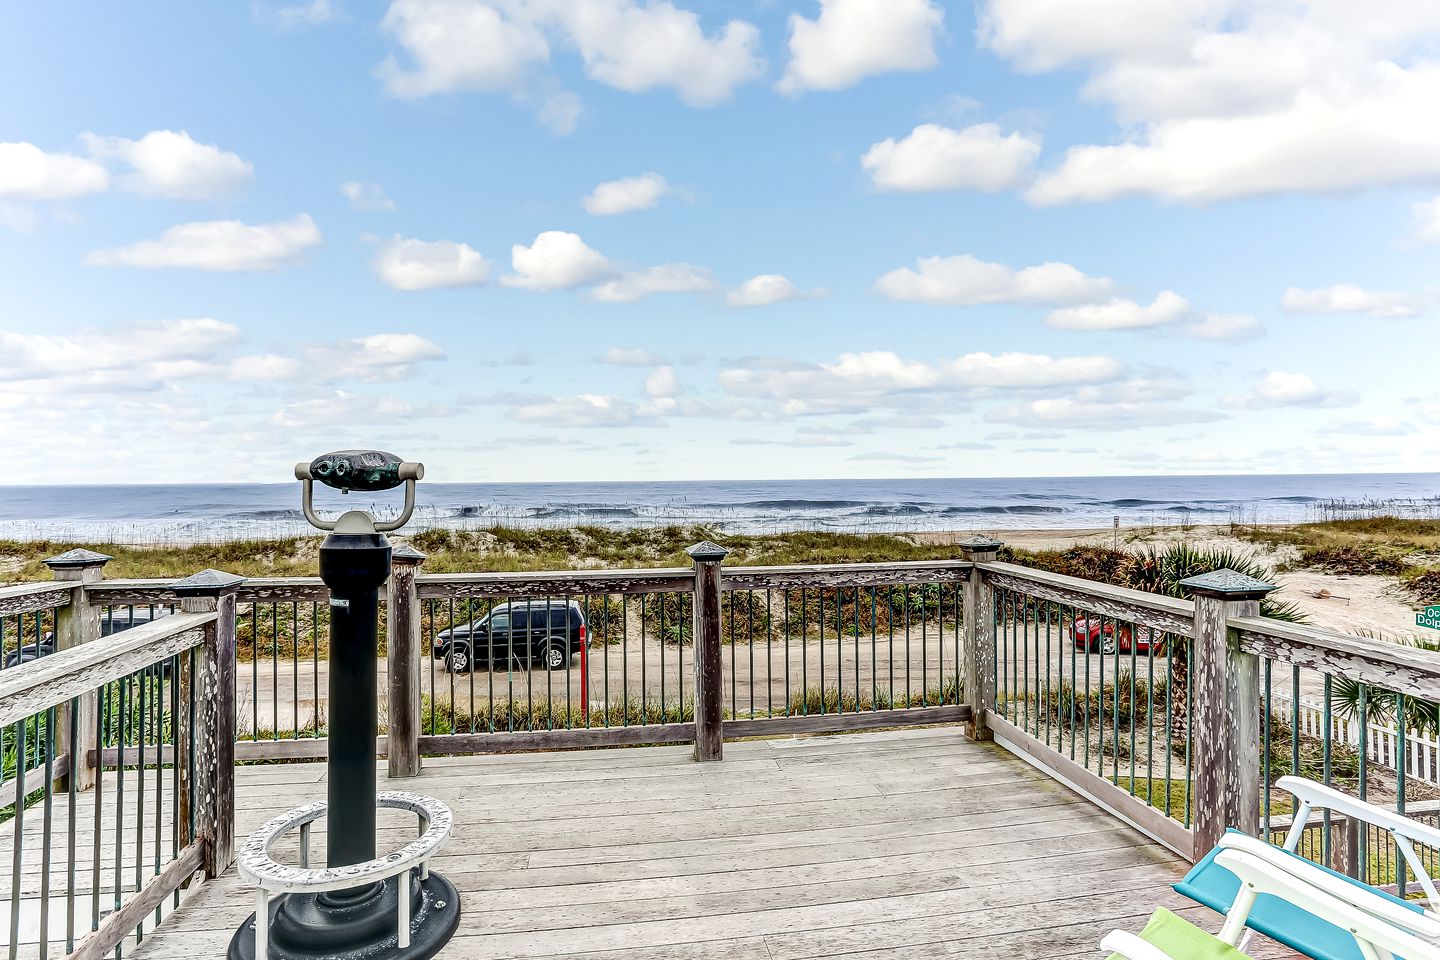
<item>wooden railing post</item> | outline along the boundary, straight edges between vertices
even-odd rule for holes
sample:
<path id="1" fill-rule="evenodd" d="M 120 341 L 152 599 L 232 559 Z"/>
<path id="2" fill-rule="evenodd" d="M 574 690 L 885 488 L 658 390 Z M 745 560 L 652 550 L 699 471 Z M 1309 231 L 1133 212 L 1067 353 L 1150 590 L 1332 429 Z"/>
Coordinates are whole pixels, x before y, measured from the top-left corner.
<path id="1" fill-rule="evenodd" d="M 994 708 L 996 696 L 993 594 L 983 580 L 983 572 L 976 566 L 971 568 L 964 592 L 962 663 L 963 701 L 971 707 L 971 717 L 967 726 L 967 736 L 973 741 L 987 741 L 994 738 L 985 721 L 987 712 Z M 977 534 L 959 543 L 970 562 L 977 564 L 996 561 L 1003 542 Z"/>
<path id="2" fill-rule="evenodd" d="M 207 877 L 216 878 L 233 862 L 235 842 L 235 751 L 236 717 L 235 675 L 236 663 L 236 589 L 244 578 L 208 568 L 172 585 L 179 599 L 182 613 L 216 612 L 216 621 L 208 627 L 200 654 L 199 677 L 194 679 L 197 708 L 196 727 L 193 741 L 185 741 L 194 754 L 193 815 L 197 836 L 206 842 L 204 866 Z M 193 766 L 189 758 L 176 757 L 176 768 Z"/>
<path id="3" fill-rule="evenodd" d="M 73 549 L 44 561 L 56 580 L 76 582 L 68 605 L 56 609 L 54 628 L 55 649 L 59 652 L 100 638 L 100 609 L 86 596 L 85 587 L 103 580 L 103 569 L 112 557 L 85 549 Z M 97 692 L 89 691 L 75 699 L 73 725 L 71 704 L 61 705 L 56 711 L 55 749 L 58 755 L 68 755 L 68 777 L 73 778 L 77 790 L 87 790 L 94 785 L 99 764 L 96 716 Z M 68 788 L 68 781 L 60 780 L 57 787 Z M 91 752 L 95 752 L 95 764 L 91 762 Z"/>
<path id="4" fill-rule="evenodd" d="M 421 612 L 417 593 L 416 576 L 427 555 L 409 546 L 402 545 L 393 549 L 387 603 L 388 746 L 388 777 L 393 778 L 415 777 L 420 773 L 421 765 L 418 743 L 421 722 L 420 701 Z"/>
<path id="5" fill-rule="evenodd" d="M 1190 655 L 1191 698 L 1189 720 L 1193 745 L 1191 759 L 1195 806 L 1195 858 L 1202 857 L 1215 846 L 1226 829 L 1232 827 L 1254 836 L 1259 834 L 1261 789 L 1261 691 L 1258 657 L 1241 651 L 1238 634 L 1227 627 L 1230 617 L 1260 615 L 1260 602 L 1275 586 L 1230 570 L 1220 570 L 1180 581 L 1194 596 L 1195 606 Z"/>
<path id="6" fill-rule="evenodd" d="M 702 541 L 685 551 L 694 561 L 695 581 L 692 608 L 692 626 L 695 704 L 694 709 L 696 732 L 694 755 L 695 761 L 721 761 L 723 753 L 722 667 L 721 632 L 721 599 L 720 580 L 722 563 L 729 550 L 709 541 Z"/>

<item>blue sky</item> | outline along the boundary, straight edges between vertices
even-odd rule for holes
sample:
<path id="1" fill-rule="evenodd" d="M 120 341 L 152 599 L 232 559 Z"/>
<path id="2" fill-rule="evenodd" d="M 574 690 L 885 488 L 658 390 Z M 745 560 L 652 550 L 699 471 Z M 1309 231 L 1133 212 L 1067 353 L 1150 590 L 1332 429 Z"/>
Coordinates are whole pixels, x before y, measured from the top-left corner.
<path id="1" fill-rule="evenodd" d="M 12 455 L 9 482 L 284 480 L 292 462 L 338 446 L 377 446 L 426 461 L 436 480 L 510 480 L 1175 474 L 1440 470 L 1440 391 L 1431 385 L 1440 200 L 1440 7 L 1399 0 L 1372 11 L 1342 0 L 986 0 L 977 4 L 911 0 L 400 0 L 297 3 L 11 4 L 0 17 L 0 318 L 0 433 Z"/>

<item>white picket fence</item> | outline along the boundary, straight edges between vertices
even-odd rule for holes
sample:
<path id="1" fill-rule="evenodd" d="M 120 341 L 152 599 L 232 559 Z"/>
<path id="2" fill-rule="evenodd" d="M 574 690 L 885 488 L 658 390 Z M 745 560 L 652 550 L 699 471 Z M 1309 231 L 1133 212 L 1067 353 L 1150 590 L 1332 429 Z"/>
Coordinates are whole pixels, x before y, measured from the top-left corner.
<path id="1" fill-rule="evenodd" d="M 1406 777 L 1440 786 L 1440 740 L 1411 729 L 1405 733 L 1403 754 Z M 1398 771 L 1400 733 L 1395 725 L 1365 724 L 1367 762 Z M 1298 714 L 1300 734 L 1322 739 L 1325 735 L 1323 704 L 1301 696 Z M 1356 718 L 1341 717 L 1331 712 L 1331 741 L 1344 743 L 1359 751 L 1361 725 Z M 1290 719 L 1293 715 L 1292 700 L 1276 692 L 1272 697 L 1272 715 Z"/>

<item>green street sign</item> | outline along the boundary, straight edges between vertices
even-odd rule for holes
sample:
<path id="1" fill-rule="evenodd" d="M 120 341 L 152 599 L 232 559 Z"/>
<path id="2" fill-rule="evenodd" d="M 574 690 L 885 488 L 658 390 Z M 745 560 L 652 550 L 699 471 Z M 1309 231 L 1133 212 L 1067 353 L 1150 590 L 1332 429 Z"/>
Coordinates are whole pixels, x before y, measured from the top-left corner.
<path id="1" fill-rule="evenodd" d="M 1440 630 L 1440 605 L 1431 605 L 1426 607 L 1423 612 L 1416 612 L 1415 617 L 1415 622 L 1417 626 Z"/>

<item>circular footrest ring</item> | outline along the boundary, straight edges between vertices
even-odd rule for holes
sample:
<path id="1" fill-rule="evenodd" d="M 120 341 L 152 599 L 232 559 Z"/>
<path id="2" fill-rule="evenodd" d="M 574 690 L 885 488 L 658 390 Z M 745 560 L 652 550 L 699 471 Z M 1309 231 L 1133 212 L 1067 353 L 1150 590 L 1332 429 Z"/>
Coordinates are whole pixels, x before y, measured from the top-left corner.
<path id="1" fill-rule="evenodd" d="M 403 875 L 418 867 L 422 881 L 428 874 L 428 861 L 450 836 L 454 820 L 449 807 L 438 800 L 401 791 L 387 791 L 376 794 L 376 807 L 413 812 L 418 816 L 420 835 L 399 850 L 367 862 L 333 868 L 312 868 L 308 865 L 310 825 L 327 814 L 327 801 L 318 801 L 274 818 L 250 836 L 236 857 L 237 870 L 242 879 L 257 887 L 255 956 L 260 960 L 266 957 L 270 894 L 310 894 L 347 889 Z M 282 836 L 298 828 L 301 834 L 301 866 L 279 863 L 271 856 L 271 848 Z M 398 898 L 399 945 L 408 947 L 410 935 L 409 897 L 402 895 Z"/>

